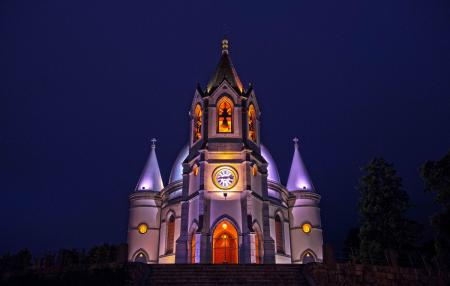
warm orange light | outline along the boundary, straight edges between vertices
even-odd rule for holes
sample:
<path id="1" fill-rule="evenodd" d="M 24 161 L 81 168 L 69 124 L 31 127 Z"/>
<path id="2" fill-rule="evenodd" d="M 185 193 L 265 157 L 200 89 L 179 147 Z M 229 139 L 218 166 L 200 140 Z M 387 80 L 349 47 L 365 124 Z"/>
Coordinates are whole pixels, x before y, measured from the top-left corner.
<path id="1" fill-rule="evenodd" d="M 257 174 L 257 168 L 255 164 L 254 166 L 253 164 L 252 171 L 253 176 L 256 176 Z"/>
<path id="2" fill-rule="evenodd" d="M 256 141 L 257 137 L 256 134 L 256 113 L 253 105 L 252 103 L 249 107 L 248 114 L 248 136 L 250 140 L 255 141 Z"/>
<path id="3" fill-rule="evenodd" d="M 201 138 L 202 119 L 202 110 L 200 104 L 197 104 L 194 111 L 194 117 L 193 136 L 193 140 L 194 142 Z"/>
<path id="4" fill-rule="evenodd" d="M 223 222 L 222 227 L 225 231 L 227 228 L 227 224 L 225 223 L 224 224 Z"/>
<path id="5" fill-rule="evenodd" d="M 144 234 L 147 233 L 148 229 L 148 228 L 147 224 L 143 223 L 142 223 L 138 225 L 138 231 L 140 234 Z"/>
<path id="6" fill-rule="evenodd" d="M 312 228 L 311 224 L 307 223 L 306 223 L 302 225 L 302 231 L 307 234 L 311 232 Z"/>
<path id="7" fill-rule="evenodd" d="M 212 260 L 213 264 L 220 264 L 225 263 L 230 264 L 238 264 L 238 250 L 237 243 L 238 233 L 233 224 L 223 219 L 213 231 Z M 227 228 L 226 230 L 222 227 L 227 224 Z"/>
<path id="8" fill-rule="evenodd" d="M 224 97 L 219 101 L 217 111 L 218 116 L 217 120 L 218 124 L 218 132 L 221 133 L 231 133 L 232 131 L 233 108 L 233 105 L 230 99 L 226 97 Z"/>
<path id="9" fill-rule="evenodd" d="M 194 165 L 193 170 L 194 175 L 197 176 L 199 172 L 199 167 L 196 165 Z"/>

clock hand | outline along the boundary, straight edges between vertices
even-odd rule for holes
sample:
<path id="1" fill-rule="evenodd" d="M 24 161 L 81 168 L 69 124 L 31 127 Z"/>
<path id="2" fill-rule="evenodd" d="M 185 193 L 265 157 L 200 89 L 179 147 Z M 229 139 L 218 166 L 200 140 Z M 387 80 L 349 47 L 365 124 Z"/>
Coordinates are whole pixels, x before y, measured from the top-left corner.
<path id="1" fill-rule="evenodd" d="M 233 176 L 229 175 L 231 176 L 225 176 L 217 178 L 219 179 L 233 179 Z"/>

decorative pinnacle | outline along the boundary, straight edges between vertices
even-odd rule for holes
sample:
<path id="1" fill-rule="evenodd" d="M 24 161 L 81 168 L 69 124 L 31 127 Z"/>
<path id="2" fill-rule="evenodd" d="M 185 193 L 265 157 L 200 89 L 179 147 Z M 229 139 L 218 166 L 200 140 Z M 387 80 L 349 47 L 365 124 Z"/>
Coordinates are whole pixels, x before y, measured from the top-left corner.
<path id="1" fill-rule="evenodd" d="M 294 137 L 293 141 L 296 149 L 297 147 L 298 149 L 298 145 L 299 139 L 296 137 Z"/>
<path id="2" fill-rule="evenodd" d="M 157 140 L 156 138 L 152 138 L 151 140 L 152 144 L 151 146 L 152 148 L 156 148 L 156 144 L 154 144 L 158 141 Z"/>
<path id="3" fill-rule="evenodd" d="M 228 53 L 229 43 L 227 39 L 225 37 L 222 41 L 222 54 L 227 53 Z"/>

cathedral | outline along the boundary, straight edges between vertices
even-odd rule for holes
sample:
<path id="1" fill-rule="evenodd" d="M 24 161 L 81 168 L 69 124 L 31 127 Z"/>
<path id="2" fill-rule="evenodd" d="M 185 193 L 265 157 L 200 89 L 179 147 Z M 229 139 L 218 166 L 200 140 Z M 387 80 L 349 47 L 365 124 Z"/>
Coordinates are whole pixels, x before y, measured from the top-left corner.
<path id="1" fill-rule="evenodd" d="M 149 157 L 137 185 L 129 197 L 128 261 L 157 264 L 188 263 L 237 264 L 281 264 L 321 262 L 323 257 L 322 247 L 323 243 L 319 203 L 321 198 L 311 180 L 300 154 L 298 139 L 294 139 L 293 157 L 287 184 L 282 184 L 274 158 L 260 140 L 260 119 L 261 111 L 252 85 L 245 87 L 239 78 L 230 58 L 228 41 L 224 38 L 219 63 L 206 88 L 197 87 L 190 108 L 190 136 L 174 162 L 167 185 L 163 182 L 157 161 L 155 140 L 153 138 Z"/>

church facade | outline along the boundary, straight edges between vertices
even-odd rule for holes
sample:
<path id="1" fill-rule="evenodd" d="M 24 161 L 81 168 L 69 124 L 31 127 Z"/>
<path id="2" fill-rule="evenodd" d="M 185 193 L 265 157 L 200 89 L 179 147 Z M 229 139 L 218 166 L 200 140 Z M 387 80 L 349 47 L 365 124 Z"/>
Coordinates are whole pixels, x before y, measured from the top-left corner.
<path id="1" fill-rule="evenodd" d="M 190 138 L 177 157 L 172 169 L 168 183 L 164 186 L 157 160 L 155 141 L 153 139 L 149 157 L 136 187 L 129 197 L 128 261 L 148 263 L 215 263 L 242 264 L 305 263 L 322 261 L 322 231 L 319 202 L 321 198 L 311 181 L 299 152 L 298 140 L 294 138 L 294 152 L 287 184 L 282 184 L 273 158 L 260 139 L 260 110 L 255 93 L 251 85 L 246 89 L 240 80 L 230 58 L 227 40 L 223 40 L 221 57 L 216 70 L 205 89 L 197 87 L 190 109 Z"/>

